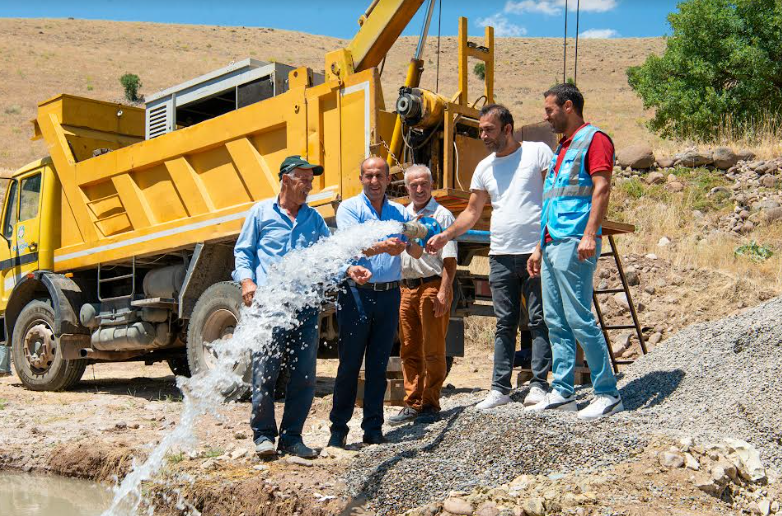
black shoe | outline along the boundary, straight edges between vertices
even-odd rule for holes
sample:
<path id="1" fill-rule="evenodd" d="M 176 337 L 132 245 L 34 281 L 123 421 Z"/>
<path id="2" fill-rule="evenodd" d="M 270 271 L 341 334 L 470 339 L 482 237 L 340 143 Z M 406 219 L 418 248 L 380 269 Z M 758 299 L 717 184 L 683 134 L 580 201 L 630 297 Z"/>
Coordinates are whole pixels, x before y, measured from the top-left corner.
<path id="1" fill-rule="evenodd" d="M 388 418 L 388 424 L 392 426 L 397 426 L 414 421 L 420 413 L 413 408 L 405 406 L 401 409 L 397 415 L 392 416 Z"/>
<path id="2" fill-rule="evenodd" d="M 370 445 L 381 444 L 388 443 L 387 439 L 383 436 L 382 432 L 375 432 L 371 433 L 365 433 L 363 437 L 363 443 Z"/>
<path id="3" fill-rule="evenodd" d="M 299 441 L 284 445 L 281 442 L 278 450 L 284 454 L 292 455 L 306 459 L 313 459 L 317 457 L 317 452 L 307 446 L 302 441 Z"/>
<path id="4" fill-rule="evenodd" d="M 345 449 L 346 445 L 347 435 L 337 432 L 332 432 L 329 440 L 326 447 L 332 447 Z"/>
<path id="5" fill-rule="evenodd" d="M 415 421 L 417 423 L 430 424 L 435 422 L 440 419 L 440 410 L 430 406 L 423 407 Z"/>

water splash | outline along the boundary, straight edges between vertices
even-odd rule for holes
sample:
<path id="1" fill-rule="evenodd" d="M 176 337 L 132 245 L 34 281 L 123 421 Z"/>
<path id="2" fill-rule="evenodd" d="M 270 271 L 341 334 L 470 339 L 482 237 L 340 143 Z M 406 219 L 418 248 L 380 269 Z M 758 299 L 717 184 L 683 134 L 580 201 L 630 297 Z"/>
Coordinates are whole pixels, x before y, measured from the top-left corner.
<path id="1" fill-rule="evenodd" d="M 136 514 L 143 499 L 141 488 L 143 482 L 151 480 L 162 465 L 167 454 L 175 447 L 189 447 L 197 442 L 194 430 L 196 422 L 205 415 L 210 414 L 219 417 L 225 394 L 244 382 L 235 371 L 235 367 L 253 353 L 260 353 L 266 356 L 280 356 L 291 349 L 275 349 L 272 345 L 272 333 L 275 328 L 292 329 L 298 325 L 296 313 L 306 308 L 319 307 L 324 300 L 324 292 L 334 287 L 343 279 L 346 265 L 374 243 L 401 231 L 401 223 L 389 221 L 383 222 L 371 221 L 338 232 L 310 247 L 292 251 L 270 269 L 266 284 L 257 289 L 252 307 L 242 309 L 240 321 L 231 339 L 220 342 L 217 360 L 213 367 L 190 378 L 177 377 L 177 385 L 184 396 L 180 423 L 162 439 L 142 465 L 135 465 L 115 491 L 111 507 L 101 516 L 114 516 Z"/>

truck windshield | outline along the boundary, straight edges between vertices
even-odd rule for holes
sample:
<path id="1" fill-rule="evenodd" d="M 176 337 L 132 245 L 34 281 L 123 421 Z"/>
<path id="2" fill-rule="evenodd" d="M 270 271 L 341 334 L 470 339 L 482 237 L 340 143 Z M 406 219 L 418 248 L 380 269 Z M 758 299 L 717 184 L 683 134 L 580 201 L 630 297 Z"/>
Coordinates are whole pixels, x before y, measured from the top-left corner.
<path id="1" fill-rule="evenodd" d="M 17 221 L 17 207 L 18 185 L 18 181 L 12 181 L 11 185 L 4 217 L 3 234 L 9 240 L 13 237 L 14 231 L 14 227 Z"/>

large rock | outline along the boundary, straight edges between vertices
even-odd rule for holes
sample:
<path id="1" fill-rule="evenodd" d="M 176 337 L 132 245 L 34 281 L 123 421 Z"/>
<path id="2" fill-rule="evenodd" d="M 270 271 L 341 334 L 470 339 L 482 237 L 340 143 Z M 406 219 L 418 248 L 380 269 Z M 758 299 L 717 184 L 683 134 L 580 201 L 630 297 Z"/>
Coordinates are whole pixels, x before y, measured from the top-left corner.
<path id="1" fill-rule="evenodd" d="M 725 441 L 731 451 L 735 454 L 738 459 L 735 464 L 738 469 L 739 475 L 746 480 L 753 482 L 758 482 L 766 479 L 766 473 L 758 452 L 752 445 L 744 441 L 733 439 L 726 439 Z"/>
<path id="2" fill-rule="evenodd" d="M 737 159 L 740 161 L 744 161 L 746 162 L 754 160 L 756 156 L 753 152 L 747 149 L 742 149 L 736 153 Z"/>
<path id="3" fill-rule="evenodd" d="M 452 514 L 459 515 L 463 515 L 468 516 L 473 514 L 473 508 L 471 504 L 462 498 L 454 497 L 446 499 L 443 506 L 444 510 Z"/>
<path id="4" fill-rule="evenodd" d="M 684 456 L 678 453 L 672 452 L 662 452 L 659 456 L 659 461 L 662 466 L 673 469 L 683 467 L 685 464 L 685 460 Z"/>
<path id="5" fill-rule="evenodd" d="M 663 173 L 657 172 L 653 172 L 648 174 L 645 179 L 648 184 L 660 184 L 665 183 L 665 177 Z"/>
<path id="6" fill-rule="evenodd" d="M 723 170 L 727 170 L 737 164 L 738 158 L 736 154 L 729 147 L 718 147 L 713 152 L 713 163 L 716 168 Z"/>
<path id="7" fill-rule="evenodd" d="M 655 163 L 655 158 L 651 147 L 646 144 L 639 144 L 620 149 L 617 153 L 617 164 L 623 168 L 629 167 L 633 169 L 650 169 Z"/>
<path id="8" fill-rule="evenodd" d="M 709 151 L 690 150 L 680 153 L 675 156 L 677 164 L 687 167 L 694 168 L 710 165 L 714 162 L 712 153 Z"/>
<path id="9" fill-rule="evenodd" d="M 761 218 L 764 223 L 770 224 L 782 219 L 782 208 L 778 207 L 764 210 L 761 214 Z"/>
<path id="10" fill-rule="evenodd" d="M 762 201 L 758 201 L 752 204 L 752 208 L 757 211 L 762 211 L 775 209 L 781 207 L 780 203 L 773 200 L 767 199 Z"/>
<path id="11" fill-rule="evenodd" d="M 659 157 L 661 158 L 657 158 L 657 163 L 658 167 L 663 168 L 668 168 L 673 167 L 676 161 L 675 158 L 671 157 Z"/>

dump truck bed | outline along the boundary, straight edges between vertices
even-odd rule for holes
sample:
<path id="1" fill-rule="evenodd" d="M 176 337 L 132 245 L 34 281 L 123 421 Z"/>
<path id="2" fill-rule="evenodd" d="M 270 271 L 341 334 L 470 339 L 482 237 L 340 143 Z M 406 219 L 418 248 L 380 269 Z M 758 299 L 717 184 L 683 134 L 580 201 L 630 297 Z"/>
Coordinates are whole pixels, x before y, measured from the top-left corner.
<path id="1" fill-rule="evenodd" d="M 339 200 L 359 192 L 358 167 L 379 132 L 378 125 L 390 126 L 394 121 L 383 116 L 379 80 L 375 69 L 353 75 L 346 82 L 312 86 L 307 79 L 307 68 L 291 71 L 287 92 L 197 124 L 145 141 L 143 109 L 62 94 L 40 104 L 35 126 L 37 137 L 45 138 L 62 189 L 60 241 L 54 252 L 54 271 L 65 271 L 192 247 L 195 243 L 235 238 L 250 207 L 256 202 L 277 195 L 279 189 L 278 166 L 287 155 L 300 154 L 325 167 L 326 173 L 316 178 L 309 202 L 327 217 L 332 215 Z M 93 156 L 95 149 L 108 152 Z"/>

